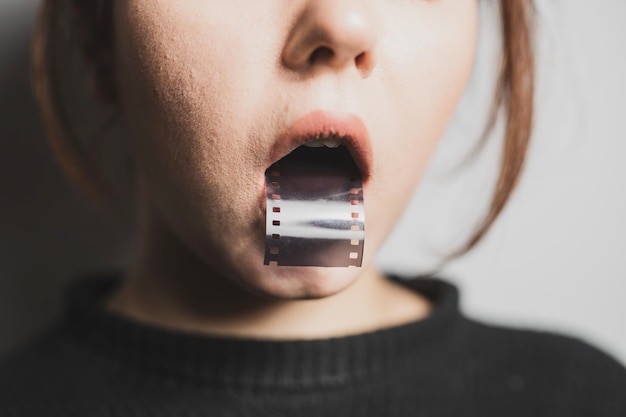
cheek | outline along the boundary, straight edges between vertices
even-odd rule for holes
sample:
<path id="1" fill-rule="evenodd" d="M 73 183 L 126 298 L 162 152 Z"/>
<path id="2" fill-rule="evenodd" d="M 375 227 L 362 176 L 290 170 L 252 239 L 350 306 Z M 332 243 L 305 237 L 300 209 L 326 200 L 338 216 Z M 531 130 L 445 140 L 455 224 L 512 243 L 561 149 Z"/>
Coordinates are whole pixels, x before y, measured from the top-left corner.
<path id="1" fill-rule="evenodd" d="M 199 7 L 203 2 L 177 2 L 152 0 L 116 1 L 115 15 L 117 48 L 116 53 L 121 106 L 130 135 L 140 184 L 152 208 L 158 210 L 168 223 L 188 239 L 223 234 L 224 224 L 236 225 L 242 230 L 231 230 L 235 234 L 257 229 L 259 205 L 262 196 L 257 197 L 259 186 L 253 174 L 259 171 L 254 155 L 255 141 L 248 136 L 250 130 L 245 121 L 251 120 L 252 111 L 260 106 L 256 98 L 261 95 L 253 87 L 264 83 L 253 83 L 246 71 L 252 67 L 258 53 L 232 28 L 237 26 L 219 19 L 210 19 L 205 15 L 226 12 L 217 10 L 223 2 L 206 2 L 213 8 Z"/>
<path id="2" fill-rule="evenodd" d="M 247 159 L 256 143 L 247 140 L 247 126 L 241 121 L 250 120 L 253 109 L 259 105 L 255 98 L 261 95 L 250 87 L 261 83 L 252 83 L 245 71 L 258 61 L 258 53 L 233 22 L 209 17 L 213 15 L 234 15 L 223 2 L 176 2 L 152 0 L 130 0 L 116 3 L 116 23 L 118 74 L 123 110 L 131 135 L 138 168 L 162 189 L 186 187 L 202 193 L 216 187 L 219 192 L 219 179 L 227 176 L 225 161 L 237 162 L 239 166 L 252 168 L 253 161 Z"/>
<path id="3" fill-rule="evenodd" d="M 442 0 L 438 6 L 426 6 L 418 12 L 419 16 L 407 16 L 401 25 L 396 20 L 397 33 L 392 32 L 382 49 L 386 53 L 383 70 L 387 92 L 391 99 L 396 124 L 403 133 L 389 142 L 395 146 L 385 146 L 390 158 L 405 162 L 394 166 L 399 169 L 413 168 L 421 172 L 425 167 L 446 127 L 467 84 L 473 67 L 477 32 L 477 5 L 475 0 Z M 407 36 L 407 28 L 413 28 L 411 35 Z"/>
<path id="4" fill-rule="evenodd" d="M 220 111 L 221 108 L 232 108 L 232 103 L 242 92 L 238 84 L 231 81 L 236 78 L 237 66 L 228 64 L 236 62 L 231 55 L 233 50 L 238 50 L 242 47 L 233 36 L 219 36 L 225 32 L 210 18 L 201 26 L 197 21 L 198 17 L 188 5 L 183 13 L 158 1 L 149 2 L 137 0 L 124 2 L 116 7 L 118 71 L 123 95 L 129 103 L 126 108 L 131 114 L 130 125 L 137 125 L 143 134 L 134 137 L 143 137 L 148 130 L 157 133 L 156 137 L 165 136 L 162 130 L 177 132 L 176 136 L 192 138 L 191 132 L 201 130 L 209 133 L 229 125 L 230 114 Z M 216 136 L 208 134 L 204 139 L 210 142 Z"/>
<path id="5" fill-rule="evenodd" d="M 424 173 L 440 139 L 468 82 L 473 67 L 477 32 L 477 3 L 473 0 L 442 0 L 438 7 L 426 6 L 415 15 L 394 16 L 388 24 L 392 29 L 384 40 L 381 49 L 383 53 L 381 73 L 391 109 L 388 124 L 393 127 L 393 137 L 381 131 L 381 137 L 386 139 L 375 143 L 377 159 L 376 173 L 379 180 L 372 183 L 370 201 L 371 212 L 377 214 L 383 211 L 389 215 L 377 217 L 388 219 L 388 224 L 380 225 L 381 229 L 391 228 L 412 195 L 414 189 Z M 407 30 L 413 31 L 407 36 Z"/>

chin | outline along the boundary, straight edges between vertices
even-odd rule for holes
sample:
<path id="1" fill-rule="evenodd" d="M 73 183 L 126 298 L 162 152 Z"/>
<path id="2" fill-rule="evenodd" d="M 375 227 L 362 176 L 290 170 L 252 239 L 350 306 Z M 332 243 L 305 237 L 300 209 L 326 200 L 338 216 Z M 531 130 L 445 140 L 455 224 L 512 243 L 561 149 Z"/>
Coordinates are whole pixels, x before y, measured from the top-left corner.
<path id="1" fill-rule="evenodd" d="M 326 298 L 341 292 L 354 283 L 362 272 L 362 268 L 349 267 L 344 268 L 303 267 L 271 266 L 260 265 L 253 273 L 246 274 L 238 280 L 249 292 L 266 299 L 273 300 L 306 300 Z"/>

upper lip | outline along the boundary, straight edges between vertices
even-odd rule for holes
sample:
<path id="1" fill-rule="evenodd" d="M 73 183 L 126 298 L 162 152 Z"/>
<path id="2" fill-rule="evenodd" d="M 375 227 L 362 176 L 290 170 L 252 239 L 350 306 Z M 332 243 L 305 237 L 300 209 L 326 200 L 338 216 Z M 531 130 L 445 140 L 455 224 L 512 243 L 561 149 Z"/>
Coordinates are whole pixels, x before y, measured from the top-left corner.
<path id="1" fill-rule="evenodd" d="M 368 131 L 362 119 L 353 114 L 345 113 L 335 113 L 319 110 L 307 114 L 297 120 L 281 134 L 272 149 L 268 166 L 273 164 L 290 153 L 298 147 L 321 137 L 338 137 L 347 148 L 361 173 L 363 182 L 367 181 L 371 175 L 372 167 L 372 147 Z"/>

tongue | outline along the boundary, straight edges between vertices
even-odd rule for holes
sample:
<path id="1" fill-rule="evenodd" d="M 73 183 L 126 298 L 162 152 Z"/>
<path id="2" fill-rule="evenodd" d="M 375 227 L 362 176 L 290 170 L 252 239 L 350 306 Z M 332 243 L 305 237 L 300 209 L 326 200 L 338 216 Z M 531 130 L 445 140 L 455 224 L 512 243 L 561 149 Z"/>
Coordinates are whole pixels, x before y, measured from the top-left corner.
<path id="1" fill-rule="evenodd" d="M 333 149 L 324 147 L 316 148 L 300 147 L 270 167 L 266 172 L 266 226 L 265 265 L 276 266 L 303 266 L 336 267 L 361 266 L 364 240 L 364 211 L 361 175 L 358 168 L 345 147 Z"/>

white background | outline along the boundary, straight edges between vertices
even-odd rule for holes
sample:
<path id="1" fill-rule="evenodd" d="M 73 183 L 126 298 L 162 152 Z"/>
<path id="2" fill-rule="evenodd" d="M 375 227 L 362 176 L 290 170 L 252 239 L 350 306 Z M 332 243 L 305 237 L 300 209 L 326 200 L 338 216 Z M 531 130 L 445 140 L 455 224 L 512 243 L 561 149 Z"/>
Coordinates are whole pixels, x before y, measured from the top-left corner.
<path id="1" fill-rule="evenodd" d="M 462 288 L 462 305 L 469 315 L 493 322 L 564 332 L 581 337 L 606 350 L 626 365 L 626 138 L 624 133 L 626 116 L 626 24 L 626 1 L 538 0 L 538 36 L 539 71 L 536 126 L 526 173 L 508 208 L 478 249 L 445 267 L 441 274 Z M 127 257 L 129 245 L 125 228 L 103 214 L 65 182 L 45 143 L 30 92 L 28 69 L 29 40 L 38 0 L 0 0 L 0 353 L 31 337 L 59 314 L 64 286 L 69 280 L 85 272 L 120 267 Z M 412 275 L 434 267 L 438 254 L 454 248 L 468 236 L 490 197 L 500 144 L 496 134 L 474 163 L 454 171 L 473 144 L 483 124 L 493 73 L 494 29 L 490 23 L 490 10 L 484 9 L 476 73 L 436 157 L 405 218 L 380 255 L 380 265 L 389 271 Z"/>

